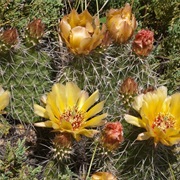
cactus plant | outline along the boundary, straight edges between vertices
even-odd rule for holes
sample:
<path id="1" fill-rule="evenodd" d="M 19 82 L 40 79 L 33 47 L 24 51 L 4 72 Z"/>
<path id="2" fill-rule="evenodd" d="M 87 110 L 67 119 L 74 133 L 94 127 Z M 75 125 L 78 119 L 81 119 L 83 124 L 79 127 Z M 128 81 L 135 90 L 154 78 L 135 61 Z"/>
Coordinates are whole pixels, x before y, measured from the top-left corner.
<path id="1" fill-rule="evenodd" d="M 48 88 L 48 86 L 52 83 L 51 78 L 51 73 L 50 58 L 44 53 L 35 51 L 35 49 L 31 49 L 29 50 L 24 47 L 14 54 L 10 52 L 0 57 L 0 84 L 11 92 L 11 100 L 7 110 L 13 119 L 19 120 L 23 122 L 31 122 L 35 121 L 33 109 L 33 103 L 40 98 L 36 98 L 44 93 Z"/>

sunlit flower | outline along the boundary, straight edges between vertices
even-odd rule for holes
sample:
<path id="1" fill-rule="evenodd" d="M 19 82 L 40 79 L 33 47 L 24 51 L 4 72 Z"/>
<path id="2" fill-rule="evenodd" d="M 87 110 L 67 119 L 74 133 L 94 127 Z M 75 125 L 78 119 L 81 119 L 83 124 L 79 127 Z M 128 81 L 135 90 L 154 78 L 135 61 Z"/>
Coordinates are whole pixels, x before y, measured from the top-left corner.
<path id="1" fill-rule="evenodd" d="M 85 128 L 99 126 L 103 124 L 103 120 L 108 115 L 105 113 L 100 115 L 99 113 L 102 111 L 104 105 L 104 101 L 96 103 L 99 98 L 99 94 L 98 90 L 93 93 L 90 97 L 87 92 L 80 89 L 77 85 L 72 82 L 69 82 L 65 85 L 58 83 L 54 84 L 51 92 L 47 94 L 47 97 L 43 96 L 43 101 L 46 106 L 44 108 L 36 104 L 34 106 L 34 110 L 36 114 L 40 116 L 48 119 L 48 121 L 43 122 L 35 123 L 36 126 L 53 128 L 55 131 L 71 133 L 76 140 L 80 140 L 80 134 L 88 137 L 92 137 L 99 131 L 92 129 L 87 129 Z"/>
<path id="2" fill-rule="evenodd" d="M 79 15 L 75 9 L 73 9 L 70 14 L 67 15 L 63 17 L 59 25 L 60 29 L 60 33 L 68 48 L 75 54 L 89 54 L 91 50 L 95 49 L 98 45 L 100 45 L 104 36 L 105 27 L 103 26 L 101 30 L 100 25 L 100 23 L 98 17 L 94 18 L 89 14 L 88 10 L 85 10 L 80 14 Z"/>
<path id="3" fill-rule="evenodd" d="M 132 48 L 134 52 L 138 55 L 144 56 L 148 56 L 150 52 L 151 52 L 153 48 L 154 38 L 154 33 L 152 31 L 144 29 L 143 29 L 139 31 L 136 35 L 134 40 L 132 44 Z"/>
<path id="4" fill-rule="evenodd" d="M 4 91 L 4 90 L 1 86 L 0 84 L 0 114 L 1 114 L 5 113 L 3 111 L 5 107 L 9 104 L 10 96 L 10 92 L 8 91 Z"/>
<path id="5" fill-rule="evenodd" d="M 135 29 L 136 29 L 137 25 L 135 17 L 132 13 L 132 11 L 131 6 L 127 3 L 124 8 L 118 9 L 110 9 L 108 13 L 107 14 L 107 28 L 112 36 L 116 42 L 120 43 L 124 43 L 131 38 L 133 34 Z"/>
<path id="6" fill-rule="evenodd" d="M 91 180 L 117 180 L 117 178 L 115 176 L 108 172 L 97 172 L 93 174 L 91 178 Z"/>
<path id="7" fill-rule="evenodd" d="M 119 122 L 109 122 L 105 124 L 105 126 L 102 131 L 102 135 L 100 141 L 101 143 L 106 149 L 111 150 L 116 150 L 123 141 L 124 140 L 123 135 L 123 128 L 121 123 Z"/>
<path id="8" fill-rule="evenodd" d="M 180 93 L 176 93 L 170 96 L 167 96 L 167 88 L 163 86 L 161 88 L 160 86 L 157 90 L 150 92 L 145 93 L 147 94 L 141 94 L 135 98 L 134 105 L 133 103 L 133 108 L 139 113 L 140 117 L 136 117 L 131 115 L 125 115 L 125 120 L 129 123 L 139 127 L 145 128 L 147 132 L 140 133 L 137 138 L 137 140 L 146 140 L 150 138 L 154 138 L 154 141 L 155 145 L 160 142 L 165 145 L 170 146 L 171 146 L 180 142 Z"/>

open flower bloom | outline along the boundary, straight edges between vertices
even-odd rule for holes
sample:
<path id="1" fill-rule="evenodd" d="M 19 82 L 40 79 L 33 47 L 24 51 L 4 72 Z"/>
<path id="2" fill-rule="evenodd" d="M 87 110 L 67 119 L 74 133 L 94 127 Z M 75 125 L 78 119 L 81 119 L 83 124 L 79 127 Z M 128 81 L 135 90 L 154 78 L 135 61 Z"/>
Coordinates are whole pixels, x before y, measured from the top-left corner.
<path id="1" fill-rule="evenodd" d="M 153 48 L 154 38 L 154 33 L 152 31 L 143 29 L 139 31 L 136 35 L 134 40 L 132 44 L 132 50 L 138 55 L 144 56 L 148 56 L 150 52 L 151 52 Z"/>
<path id="2" fill-rule="evenodd" d="M 150 92 L 145 93 L 147 94 L 140 94 L 140 95 L 136 97 L 134 102 L 133 107 L 140 115 L 140 117 L 136 117 L 131 115 L 125 115 L 125 120 L 129 123 L 139 127 L 145 128 L 147 132 L 140 133 L 137 138 L 137 140 L 145 140 L 150 138 L 154 138 L 154 141 L 155 145 L 159 142 L 160 142 L 165 145 L 170 146 L 171 146 L 180 142 L 180 93 L 176 93 L 171 96 L 167 96 L 167 88 L 163 86 L 161 86 L 157 90 Z"/>
<path id="3" fill-rule="evenodd" d="M 107 14 L 107 28 L 111 35 L 114 40 L 118 43 L 125 43 L 128 39 L 132 37 L 133 34 L 135 29 L 136 29 L 137 25 L 135 17 L 132 13 L 131 7 L 127 2 L 125 6 L 126 7 L 124 7 L 120 9 L 110 9 L 108 13 Z"/>
<path id="4" fill-rule="evenodd" d="M 92 137 L 99 131 L 92 129 L 85 129 L 88 127 L 96 127 L 104 124 L 102 120 L 108 115 L 105 113 L 100 115 L 99 113 L 102 111 L 104 105 L 104 101 L 96 103 L 99 98 L 99 94 L 98 90 L 93 93 L 90 97 L 87 92 L 80 89 L 77 85 L 72 82 L 68 82 L 64 85 L 59 83 L 54 84 L 51 92 L 47 94 L 47 97 L 43 97 L 43 101 L 46 106 L 44 108 L 36 104 L 34 106 L 34 110 L 36 114 L 40 116 L 49 119 L 44 122 L 35 123 L 36 126 L 53 128 L 55 131 L 71 133 L 76 140 L 80 140 L 80 135 L 84 135 L 88 137 Z"/>
<path id="5" fill-rule="evenodd" d="M 103 26 L 101 31 L 100 27 L 100 23 L 98 17 L 94 18 L 89 14 L 88 10 L 85 10 L 80 14 L 79 15 L 75 9 L 73 9 L 70 14 L 67 15 L 63 17 L 59 24 L 61 37 L 62 37 L 66 44 L 69 49 L 75 54 L 89 54 L 91 50 L 96 48 L 97 46 L 101 44 L 102 40 L 104 37 L 105 27 Z"/>
<path id="6" fill-rule="evenodd" d="M 117 178 L 115 176 L 108 172 L 97 172 L 93 174 L 91 178 L 91 180 L 117 180 Z"/>
<path id="7" fill-rule="evenodd" d="M 10 92 L 8 91 L 4 91 L 4 90 L 1 86 L 0 84 L 0 114 L 1 114 L 5 113 L 3 111 L 5 107 L 9 104 L 10 96 Z"/>

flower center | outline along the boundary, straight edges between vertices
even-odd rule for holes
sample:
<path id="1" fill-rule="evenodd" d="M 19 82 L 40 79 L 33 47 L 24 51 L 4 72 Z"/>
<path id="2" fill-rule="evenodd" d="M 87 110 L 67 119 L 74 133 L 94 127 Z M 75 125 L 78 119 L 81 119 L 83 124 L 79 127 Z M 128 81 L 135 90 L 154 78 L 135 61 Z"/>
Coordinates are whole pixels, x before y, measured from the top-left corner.
<path id="1" fill-rule="evenodd" d="M 73 108 L 75 109 L 71 109 L 66 111 L 59 117 L 60 121 L 63 120 L 64 120 L 71 123 L 71 124 L 73 128 L 73 130 L 78 129 L 81 125 L 83 121 L 84 117 L 84 114 L 81 112 L 76 109 L 78 108 Z"/>
<path id="2" fill-rule="evenodd" d="M 152 125 L 152 129 L 153 128 L 157 127 L 163 131 L 164 131 L 169 128 L 173 128 L 175 123 L 174 118 L 171 114 L 165 113 L 159 113 L 157 117 L 155 119 Z"/>

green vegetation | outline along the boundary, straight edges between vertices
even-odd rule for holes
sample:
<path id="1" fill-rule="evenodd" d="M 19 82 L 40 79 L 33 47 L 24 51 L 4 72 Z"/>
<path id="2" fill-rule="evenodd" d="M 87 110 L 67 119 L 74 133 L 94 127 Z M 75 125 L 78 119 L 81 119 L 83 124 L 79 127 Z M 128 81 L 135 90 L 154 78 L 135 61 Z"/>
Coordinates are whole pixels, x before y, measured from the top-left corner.
<path id="1" fill-rule="evenodd" d="M 103 171 L 108 171 L 115 175 L 121 180 L 132 179 L 148 180 L 161 179 L 173 180 L 178 179 L 180 170 L 179 164 L 180 158 L 179 144 L 172 147 L 167 147 L 159 144 L 156 148 L 151 140 L 143 141 L 135 141 L 136 137 L 142 130 L 126 123 L 124 120 L 124 114 L 130 111 L 130 103 L 125 105 L 124 100 L 120 94 L 120 87 L 126 77 L 131 77 L 139 84 L 139 91 L 142 91 L 151 86 L 156 87 L 163 85 L 167 86 L 170 95 L 180 90 L 180 30 L 179 9 L 180 3 L 176 0 L 133 0 L 98 0 L 94 1 L 78 0 L 29 0 L 25 1 L 19 0 L 1 0 L 0 5 L 0 85 L 11 93 L 11 99 L 9 104 L 6 109 L 6 114 L 0 115 L 0 180 L 35 180 L 37 179 L 48 180 L 52 179 L 57 180 L 88 180 L 94 172 Z M 106 100 L 104 112 L 108 112 L 109 116 L 106 120 L 111 122 L 120 121 L 124 128 L 124 141 L 120 146 L 117 151 L 110 153 L 101 148 L 97 144 L 97 136 L 93 139 L 84 138 L 79 142 L 74 142 L 71 151 L 63 153 L 61 147 L 55 148 L 53 141 L 54 135 L 49 129 L 34 127 L 33 123 L 42 120 L 34 114 L 33 103 L 41 104 L 40 99 L 44 93 L 49 92 L 54 82 L 59 82 L 64 83 L 68 81 L 73 81 L 77 83 L 79 87 L 91 93 L 98 89 L 100 93 L 100 100 Z M 150 55 L 146 58 L 139 57 L 132 52 L 131 46 L 134 35 L 128 43 L 120 45 L 114 44 L 105 49 L 101 47 L 96 49 L 88 55 L 74 55 L 70 53 L 60 37 L 58 23 L 63 16 L 70 13 L 71 8 L 76 8 L 80 13 L 86 6 L 91 14 L 98 14 L 104 24 L 106 20 L 105 15 L 110 8 L 120 8 L 127 2 L 132 4 L 132 8 L 138 23 L 137 31 L 143 28 L 147 28 L 153 31 L 155 35 L 154 49 Z M 26 38 L 27 28 L 28 24 L 35 19 L 41 19 L 45 27 L 42 37 L 38 37 L 34 44 L 30 39 Z M 7 45 L 2 37 L 3 32 L 10 28 L 16 28 L 18 33 L 18 43 Z M 89 172 L 90 177 L 86 177 Z M 60 157 L 58 152 L 62 153 Z"/>

